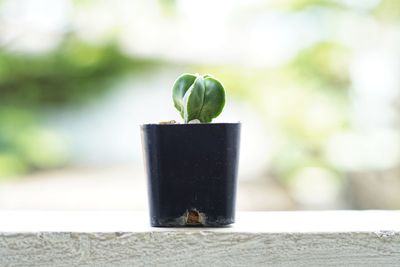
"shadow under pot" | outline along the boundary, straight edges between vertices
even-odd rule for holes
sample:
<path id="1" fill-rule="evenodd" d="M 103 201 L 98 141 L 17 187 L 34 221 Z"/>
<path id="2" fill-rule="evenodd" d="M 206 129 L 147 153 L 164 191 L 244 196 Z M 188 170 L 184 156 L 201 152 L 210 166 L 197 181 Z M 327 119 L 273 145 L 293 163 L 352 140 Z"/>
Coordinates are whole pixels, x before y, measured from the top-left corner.
<path id="1" fill-rule="evenodd" d="M 207 124 L 146 124 L 141 126 L 143 146 L 148 183 L 148 190 L 151 225 L 159 227 L 202 226 L 208 226 L 215 227 L 228 225 L 235 222 L 235 210 L 240 134 L 240 123 L 209 123 Z"/>

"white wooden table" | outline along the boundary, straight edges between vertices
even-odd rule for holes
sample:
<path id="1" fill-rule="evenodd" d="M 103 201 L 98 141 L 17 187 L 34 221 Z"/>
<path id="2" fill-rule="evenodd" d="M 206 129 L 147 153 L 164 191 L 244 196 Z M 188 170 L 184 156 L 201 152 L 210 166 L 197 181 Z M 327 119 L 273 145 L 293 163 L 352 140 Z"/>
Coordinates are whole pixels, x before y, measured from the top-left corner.
<path id="1" fill-rule="evenodd" d="M 400 211 L 331 211 L 309 212 L 243 212 L 237 214 L 237 222 L 234 226 L 225 228 L 151 228 L 148 224 L 147 214 L 135 212 L 80 212 L 0 211 L 0 266 L 227 266 L 400 266 Z"/>

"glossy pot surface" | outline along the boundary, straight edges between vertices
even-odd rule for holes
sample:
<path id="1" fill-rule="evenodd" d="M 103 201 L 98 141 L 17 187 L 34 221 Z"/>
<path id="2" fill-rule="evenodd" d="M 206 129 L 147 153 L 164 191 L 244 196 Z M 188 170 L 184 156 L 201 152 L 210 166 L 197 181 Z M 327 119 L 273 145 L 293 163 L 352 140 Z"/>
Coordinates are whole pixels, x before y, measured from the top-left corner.
<path id="1" fill-rule="evenodd" d="M 241 123 L 210 123 L 208 124 L 147 124 L 141 126 L 144 155 L 148 181 L 148 190 L 151 226 L 223 226 L 233 223 L 235 219 L 235 211 L 237 176 Z"/>

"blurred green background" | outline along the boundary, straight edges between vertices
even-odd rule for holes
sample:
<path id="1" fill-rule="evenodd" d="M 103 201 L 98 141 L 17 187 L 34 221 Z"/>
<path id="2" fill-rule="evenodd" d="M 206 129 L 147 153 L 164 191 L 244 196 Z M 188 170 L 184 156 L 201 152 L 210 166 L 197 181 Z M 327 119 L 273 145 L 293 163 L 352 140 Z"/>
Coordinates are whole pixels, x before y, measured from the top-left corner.
<path id="1" fill-rule="evenodd" d="M 142 209 L 145 204 L 133 206 L 124 203 L 145 201 L 140 193 L 136 199 L 120 198 L 108 205 L 96 200 L 85 205 L 78 188 L 94 190 L 111 186 L 112 191 L 99 191 L 92 197 L 102 199 L 105 193 L 116 195 L 125 184 L 133 190 L 141 190 L 144 173 L 142 169 L 139 124 L 180 118 L 173 108 L 170 92 L 175 78 L 182 72 L 212 73 L 224 83 L 228 97 L 226 109 L 217 121 L 243 121 L 239 208 L 253 210 L 276 209 L 335 209 L 400 208 L 400 0 L 358 0 L 212 1 L 155 0 L 147 1 L 37 0 L 1 0 L 0 5 L 0 208 L 59 208 L 116 209 L 120 207 Z M 75 192 L 76 202 L 62 201 Z M 61 188 L 71 179 L 67 192 Z"/>

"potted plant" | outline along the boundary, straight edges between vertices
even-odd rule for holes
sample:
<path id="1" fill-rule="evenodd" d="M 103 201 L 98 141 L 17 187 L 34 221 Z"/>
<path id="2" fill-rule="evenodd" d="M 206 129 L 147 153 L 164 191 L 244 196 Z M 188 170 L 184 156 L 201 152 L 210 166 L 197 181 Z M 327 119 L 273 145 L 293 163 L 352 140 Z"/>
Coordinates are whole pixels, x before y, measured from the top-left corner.
<path id="1" fill-rule="evenodd" d="M 173 102 L 185 122 L 181 124 L 174 121 L 156 124 L 146 124 L 141 126 L 143 147 L 148 181 L 148 189 L 151 225 L 172 227 L 181 226 L 222 226 L 232 224 L 235 219 L 235 206 L 240 133 L 240 123 L 211 123 L 211 121 L 221 113 L 225 103 L 225 93 L 224 88 L 218 80 L 209 75 L 183 74 L 175 82 L 173 86 Z"/>

